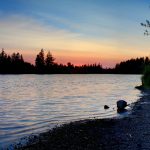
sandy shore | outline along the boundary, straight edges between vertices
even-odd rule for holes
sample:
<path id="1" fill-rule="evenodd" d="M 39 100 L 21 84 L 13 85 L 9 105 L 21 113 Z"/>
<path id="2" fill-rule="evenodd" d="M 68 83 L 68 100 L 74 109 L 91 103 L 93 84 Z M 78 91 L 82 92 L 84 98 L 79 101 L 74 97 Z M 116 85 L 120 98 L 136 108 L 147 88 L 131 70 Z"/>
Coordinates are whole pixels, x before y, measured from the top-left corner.
<path id="1" fill-rule="evenodd" d="M 150 149 L 150 112 L 150 95 L 146 95 L 144 94 L 140 100 L 136 103 L 134 107 L 131 115 L 125 118 L 121 119 L 106 119 L 88 120 L 71 123 L 54 129 L 46 133 L 42 133 L 39 137 L 35 137 L 30 140 L 27 146 L 18 149 L 29 150 L 113 150 L 133 150 Z"/>

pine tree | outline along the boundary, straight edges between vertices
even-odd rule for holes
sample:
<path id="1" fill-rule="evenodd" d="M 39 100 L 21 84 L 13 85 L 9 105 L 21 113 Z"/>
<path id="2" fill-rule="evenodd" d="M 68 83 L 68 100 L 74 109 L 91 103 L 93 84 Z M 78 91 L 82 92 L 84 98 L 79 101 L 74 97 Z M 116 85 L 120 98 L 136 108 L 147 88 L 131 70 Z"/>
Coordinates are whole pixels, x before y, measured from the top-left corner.
<path id="1" fill-rule="evenodd" d="M 54 58 L 50 52 L 51 51 L 48 51 L 45 61 L 46 68 L 47 67 L 51 67 L 54 63 L 55 58 Z"/>
<path id="2" fill-rule="evenodd" d="M 43 71 L 45 66 L 44 54 L 44 50 L 42 48 L 41 50 L 37 56 L 35 62 L 36 67 L 39 71 Z"/>

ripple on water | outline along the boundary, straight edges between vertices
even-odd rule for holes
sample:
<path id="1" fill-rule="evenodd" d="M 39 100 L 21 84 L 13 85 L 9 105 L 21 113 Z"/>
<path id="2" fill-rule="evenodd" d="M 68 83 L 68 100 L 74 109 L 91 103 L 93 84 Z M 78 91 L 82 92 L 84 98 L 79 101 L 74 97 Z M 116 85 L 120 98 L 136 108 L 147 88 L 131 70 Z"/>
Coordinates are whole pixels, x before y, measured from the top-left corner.
<path id="1" fill-rule="evenodd" d="M 83 119 L 94 118 L 108 118 L 118 116 L 116 112 L 116 101 L 120 99 L 125 99 L 129 103 L 136 102 L 140 95 L 140 92 L 134 88 L 135 86 L 140 85 L 140 76 L 136 75 L 0 75 L 0 148 L 5 145 L 8 145 L 22 137 L 27 136 L 32 133 L 39 133 L 44 131 L 50 128 L 53 128 L 56 124 L 60 124 L 72 121 Z M 104 111 L 104 105 L 108 105 L 110 109 Z"/>

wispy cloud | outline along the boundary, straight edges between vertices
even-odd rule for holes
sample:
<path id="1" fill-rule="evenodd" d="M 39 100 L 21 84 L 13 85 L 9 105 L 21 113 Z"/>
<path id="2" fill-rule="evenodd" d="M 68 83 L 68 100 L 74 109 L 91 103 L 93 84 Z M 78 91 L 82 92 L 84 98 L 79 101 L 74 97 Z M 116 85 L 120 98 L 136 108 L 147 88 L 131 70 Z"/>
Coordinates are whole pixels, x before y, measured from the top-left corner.
<path id="1" fill-rule="evenodd" d="M 97 40 L 88 39 L 84 38 L 79 33 L 73 32 L 68 31 L 70 30 L 60 29 L 56 28 L 52 26 L 43 24 L 39 22 L 38 21 L 28 17 L 16 15 L 12 15 L 7 18 L 0 21 L 0 44 L 2 47 L 13 48 L 21 48 L 26 49 L 43 48 L 41 47 L 52 49 L 61 49 L 79 51 L 95 51 L 105 47 L 106 45 L 106 44 L 103 43 Z M 113 47 L 109 45 L 109 41 L 107 41 L 107 46 L 108 47 Z"/>
<path id="2" fill-rule="evenodd" d="M 43 47 L 43 46 L 47 48 L 56 47 L 65 40 L 74 38 L 79 36 L 78 34 L 69 32 L 69 31 L 61 29 L 58 29 L 54 27 L 49 25 L 45 25 L 39 22 L 38 21 L 28 17 L 16 15 L 12 15 L 7 18 L 0 21 L 0 44 L 4 47 L 8 47 L 8 45 L 11 47 L 16 48 L 20 47 L 25 48 L 36 48 Z"/>

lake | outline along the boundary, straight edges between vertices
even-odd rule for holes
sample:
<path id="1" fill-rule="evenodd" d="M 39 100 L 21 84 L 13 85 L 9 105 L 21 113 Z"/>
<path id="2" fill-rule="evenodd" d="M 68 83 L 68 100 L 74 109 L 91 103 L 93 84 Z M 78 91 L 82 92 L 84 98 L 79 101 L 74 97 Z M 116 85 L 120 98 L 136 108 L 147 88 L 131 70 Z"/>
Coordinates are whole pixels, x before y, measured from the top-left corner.
<path id="1" fill-rule="evenodd" d="M 43 132 L 57 125 L 72 121 L 91 118 L 107 118 L 120 116 L 118 115 L 116 109 L 116 101 L 120 99 L 125 99 L 129 104 L 137 101 L 141 95 L 140 91 L 136 90 L 134 87 L 141 84 L 140 77 L 142 76 L 138 75 L 91 75 L 85 75 L 0 75 L 0 149 L 5 146 L 17 141 L 21 138 L 29 135 L 33 133 L 38 133 Z M 110 107 L 108 110 L 104 110 L 104 105 L 108 105 Z"/>

